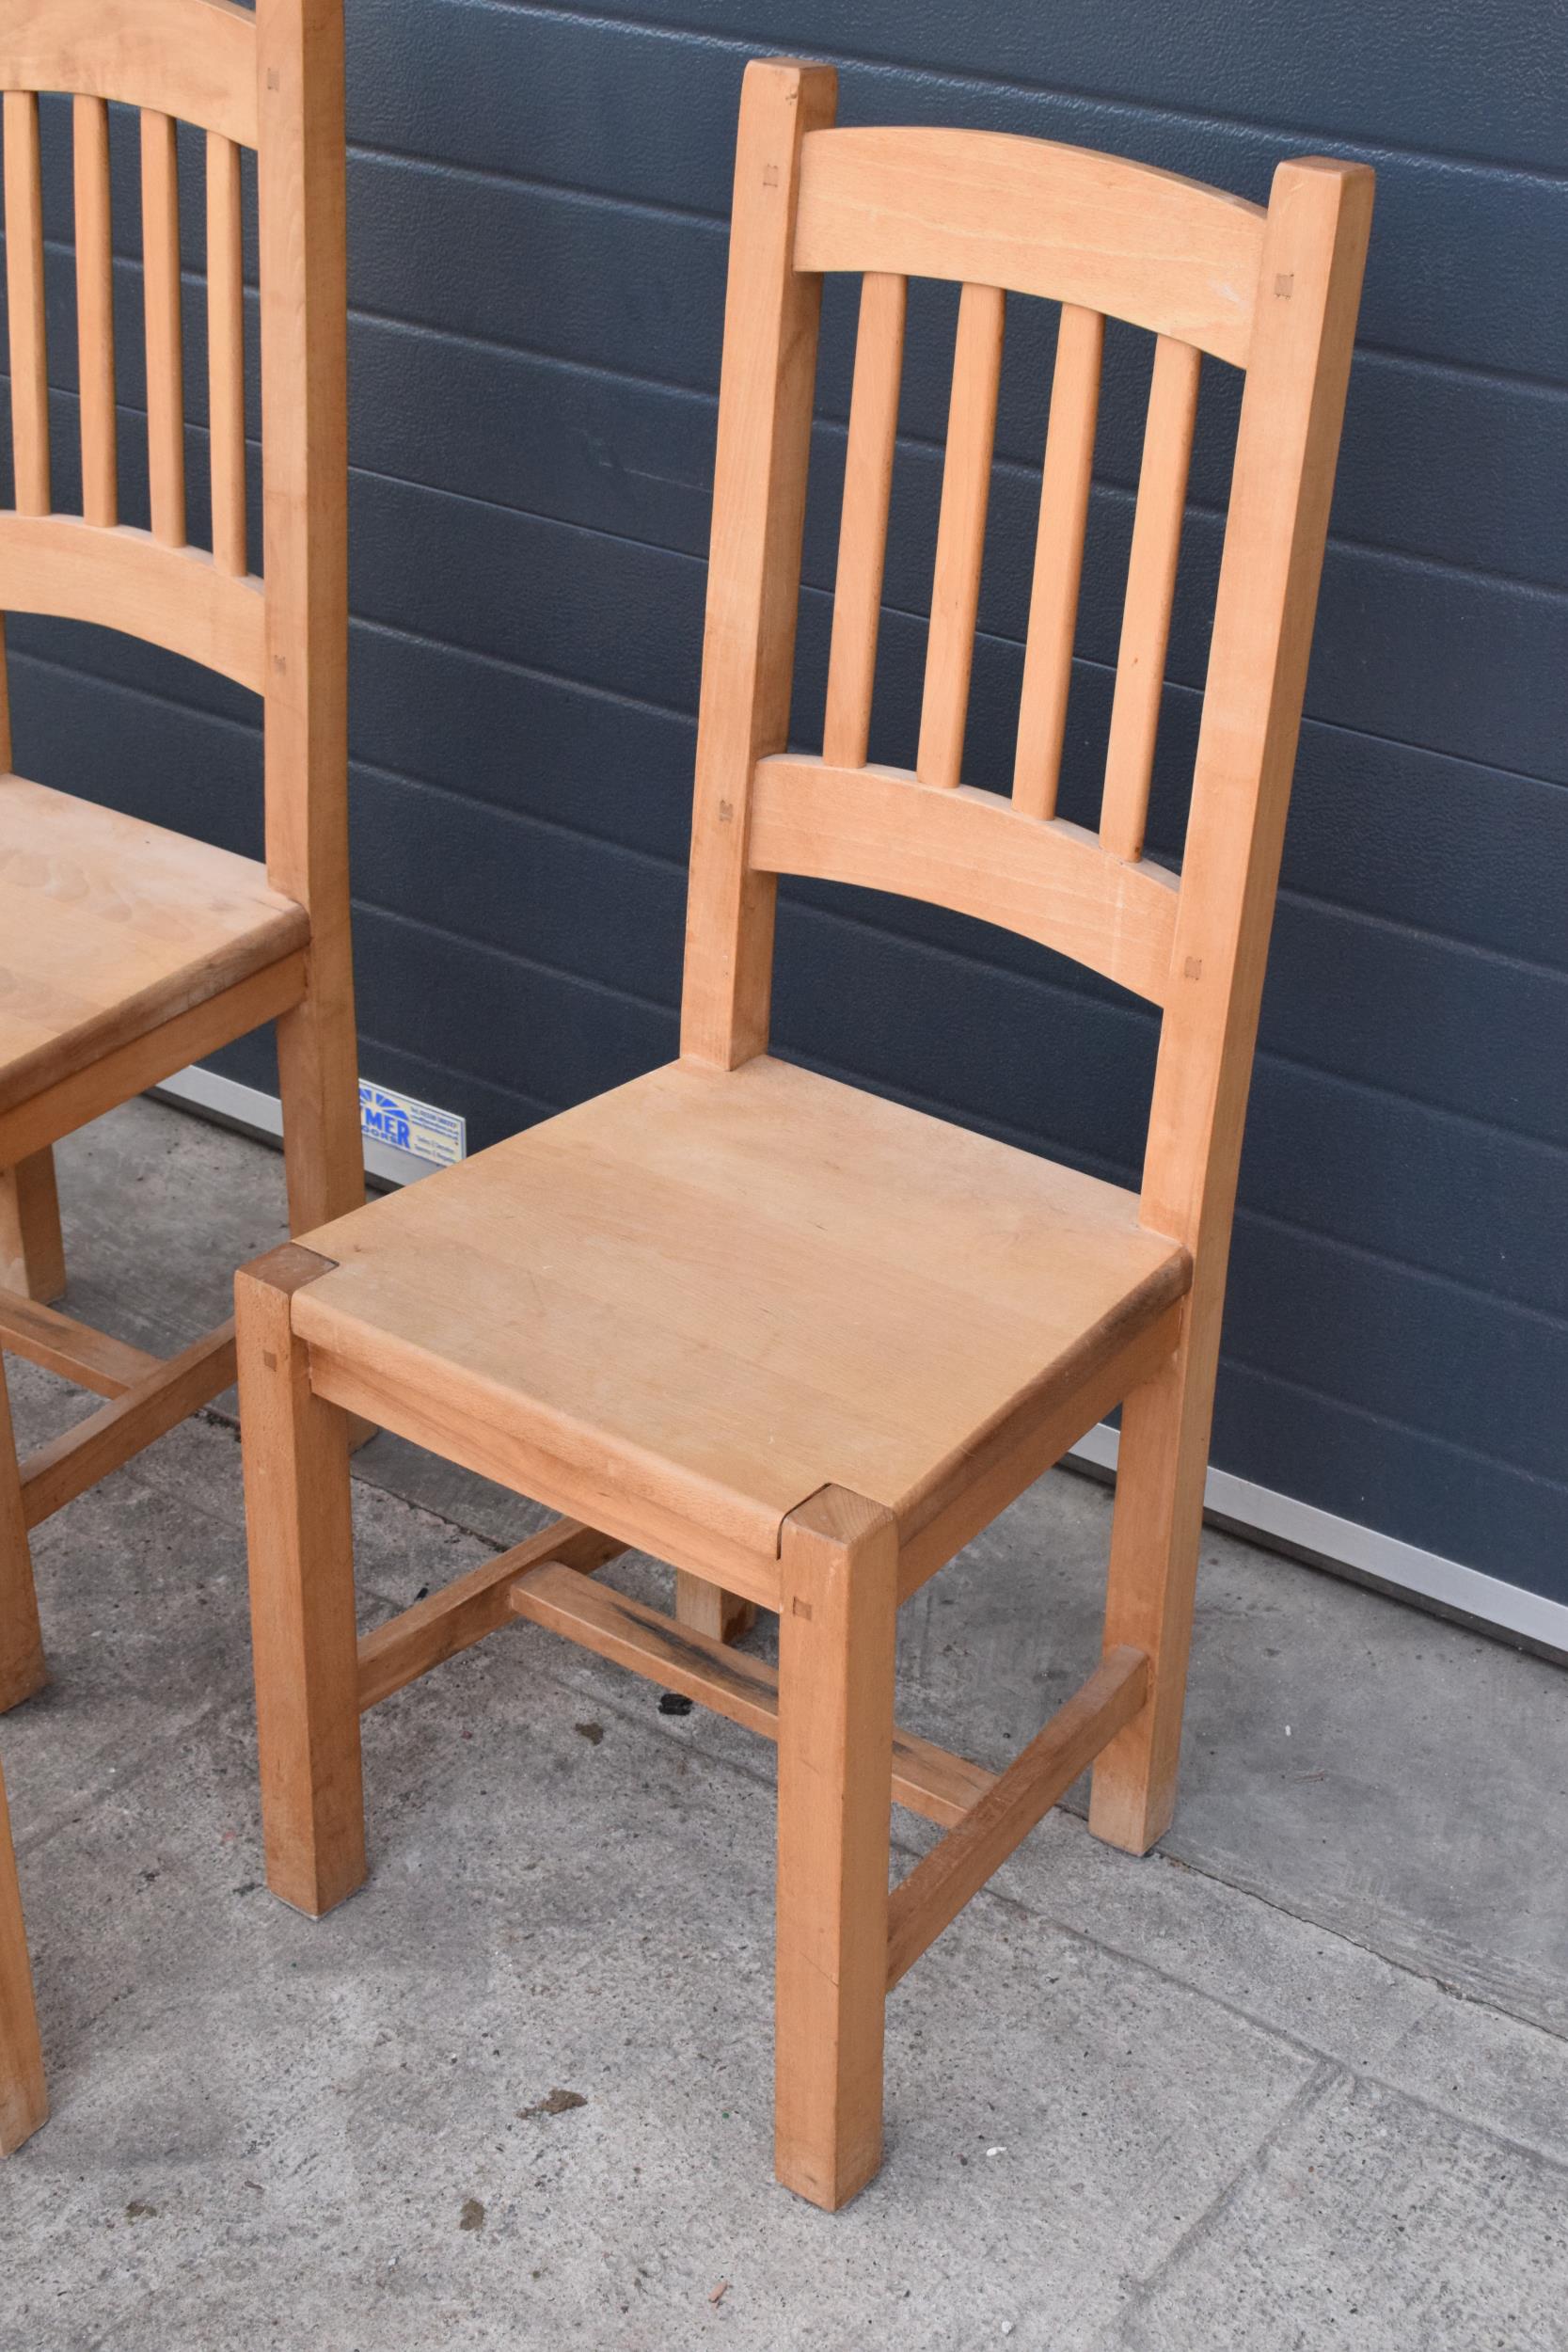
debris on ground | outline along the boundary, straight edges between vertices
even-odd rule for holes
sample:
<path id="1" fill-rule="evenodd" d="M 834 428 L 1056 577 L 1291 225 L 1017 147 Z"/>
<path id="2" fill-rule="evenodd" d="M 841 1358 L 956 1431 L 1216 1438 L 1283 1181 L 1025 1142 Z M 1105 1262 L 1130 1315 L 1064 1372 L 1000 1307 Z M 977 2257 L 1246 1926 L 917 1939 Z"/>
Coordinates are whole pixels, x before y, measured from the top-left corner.
<path id="1" fill-rule="evenodd" d="M 518 2111 L 520 2119 L 525 2120 L 542 2116 L 552 2116 L 584 2106 L 588 2104 L 586 2096 L 569 2089 L 554 2088 L 544 2099 Z"/>
<path id="2" fill-rule="evenodd" d="M 707 2298 L 710 2304 L 716 2306 L 721 2303 L 728 2291 L 730 2283 L 726 2279 L 720 2281 L 710 2293 Z"/>
<path id="3" fill-rule="evenodd" d="M 661 1692 L 657 1702 L 658 1712 L 662 1715 L 673 1717 L 686 1717 L 693 1711 L 693 1701 L 686 1694 L 671 1691 Z"/>

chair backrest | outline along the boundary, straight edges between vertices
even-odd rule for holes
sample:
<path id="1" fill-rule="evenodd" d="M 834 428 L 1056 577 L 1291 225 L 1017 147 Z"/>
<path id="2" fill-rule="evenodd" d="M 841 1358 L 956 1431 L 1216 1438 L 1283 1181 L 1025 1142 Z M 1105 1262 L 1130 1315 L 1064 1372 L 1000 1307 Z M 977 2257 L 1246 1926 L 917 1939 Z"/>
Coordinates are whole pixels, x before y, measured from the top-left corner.
<path id="1" fill-rule="evenodd" d="M 253 12 L 224 0 L 6 0 L 0 32 L 14 507 L 0 514 L 0 609 L 88 621 L 131 633 L 211 667 L 263 698 L 268 878 L 300 903 L 342 891 L 346 824 L 346 379 L 341 0 L 258 0 Z M 55 512 L 52 498 L 39 92 L 71 94 L 82 514 Z M 109 168 L 110 103 L 139 110 L 149 532 L 119 522 Z M 205 130 L 206 269 L 211 550 L 187 544 L 177 121 Z M 242 260 L 241 149 L 257 151 L 262 470 L 262 578 L 250 571 L 246 534 L 245 316 Z M 0 768 L 11 763 L 0 664 Z"/>
<path id="2" fill-rule="evenodd" d="M 685 1056 L 729 1068 L 767 1046 L 776 876 L 809 875 L 913 896 L 1006 926 L 1091 966 L 1163 1008 L 1163 1025 L 1142 1195 L 1144 1221 L 1195 1248 L 1227 1232 L 1370 216 L 1372 176 L 1365 167 L 1312 159 L 1280 165 L 1267 209 L 1117 157 L 1004 135 L 936 129 L 834 129 L 835 78 L 831 68 L 770 59 L 749 67 L 741 103 L 720 407 L 682 1030 Z M 1061 303 L 1012 796 L 965 787 L 960 775 L 1007 292 Z M 866 754 L 902 357 L 906 281 L 912 275 L 961 284 L 916 768 L 868 766 Z M 1098 834 L 1055 817 L 1106 315 L 1147 328 L 1156 340 Z M 1246 372 L 1181 875 L 1141 855 L 1202 354 Z M 863 276 L 821 757 L 786 753 L 820 294 L 828 270 Z"/>

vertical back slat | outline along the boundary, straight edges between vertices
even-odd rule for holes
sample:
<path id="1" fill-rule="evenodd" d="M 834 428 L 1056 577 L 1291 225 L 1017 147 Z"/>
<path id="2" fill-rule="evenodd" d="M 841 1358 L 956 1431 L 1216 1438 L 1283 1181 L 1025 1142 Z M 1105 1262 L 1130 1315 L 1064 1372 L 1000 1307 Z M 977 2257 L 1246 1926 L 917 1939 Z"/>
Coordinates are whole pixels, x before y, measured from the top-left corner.
<path id="1" fill-rule="evenodd" d="M 104 100 L 78 95 L 73 101 L 74 233 L 78 336 L 83 514 L 87 522 L 108 528 L 118 520 L 118 490 L 108 116 Z"/>
<path id="2" fill-rule="evenodd" d="M 1003 343 L 1005 294 L 993 286 L 965 284 L 960 298 L 933 584 L 931 615 L 916 767 L 923 782 L 953 787 L 959 780 L 978 600 Z"/>
<path id="3" fill-rule="evenodd" d="M 246 571 L 244 309 L 243 295 L 240 151 L 235 143 L 214 133 L 208 136 L 206 181 L 210 468 L 213 554 L 218 570 L 240 576 Z"/>
<path id="4" fill-rule="evenodd" d="M 1195 346 L 1163 336 L 1157 341 L 1141 466 L 1108 744 L 1101 829 L 1101 843 L 1115 855 L 1132 861 L 1142 855 L 1198 389 L 1200 355 Z"/>
<path id="5" fill-rule="evenodd" d="M 1061 310 L 1041 484 L 1041 497 L 1017 738 L 1013 802 L 1025 814 L 1047 818 L 1054 814 L 1070 680 L 1097 422 L 1104 324 L 1101 314 L 1068 303 Z"/>
<path id="6" fill-rule="evenodd" d="M 863 766 L 867 751 L 903 356 L 908 280 L 889 274 L 867 273 L 863 285 L 845 472 L 827 693 L 823 756 L 831 765 Z"/>
<path id="7" fill-rule="evenodd" d="M 26 92 L 7 92 L 4 97 L 6 241 L 13 448 L 16 508 L 24 514 L 44 515 L 51 507 L 41 188 L 37 96 Z"/>
<path id="8" fill-rule="evenodd" d="M 142 205 L 149 467 L 151 531 L 154 538 L 175 548 L 185 544 L 182 358 L 176 124 L 167 115 L 144 110 L 141 116 Z"/>

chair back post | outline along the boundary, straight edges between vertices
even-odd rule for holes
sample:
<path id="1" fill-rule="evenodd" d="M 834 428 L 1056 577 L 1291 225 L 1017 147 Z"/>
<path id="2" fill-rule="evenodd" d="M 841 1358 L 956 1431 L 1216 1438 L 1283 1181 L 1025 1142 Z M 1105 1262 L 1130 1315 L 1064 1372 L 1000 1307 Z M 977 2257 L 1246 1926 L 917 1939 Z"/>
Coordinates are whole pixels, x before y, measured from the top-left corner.
<path id="1" fill-rule="evenodd" d="M 1190 1317 L 1212 1326 L 1203 1343 L 1213 1355 L 1252 1061 L 1371 210 L 1373 175 L 1367 167 L 1302 158 L 1279 166 L 1271 190 L 1198 740 L 1170 976 L 1157 1065 L 1141 1200 L 1142 1222 L 1186 1244 L 1196 1262 Z"/>
<path id="2" fill-rule="evenodd" d="M 281 1078 L 298 1145 L 289 1163 L 291 1222 L 295 1232 L 348 1211 L 362 1196 L 348 870 L 346 238 L 343 0 L 258 0 L 258 190 L 263 453 L 265 832 L 268 881 L 310 914 L 308 997 L 277 1024 Z"/>
<path id="3" fill-rule="evenodd" d="M 793 267 L 802 139 L 834 119 L 837 77 L 832 67 L 771 58 L 748 65 L 742 90 L 729 260 L 698 742 L 681 1032 L 682 1057 L 727 1070 L 766 1050 L 768 1031 L 776 877 L 748 866 L 752 773 L 759 757 L 784 749 L 787 739 L 822 279 Z"/>
<path id="4" fill-rule="evenodd" d="M 266 642 L 264 691 L 266 854 L 270 882 L 310 910 L 318 957 L 346 927 L 347 757 L 347 535 L 342 486 L 346 467 L 346 274 L 341 0 L 258 0 L 258 173 Z"/>

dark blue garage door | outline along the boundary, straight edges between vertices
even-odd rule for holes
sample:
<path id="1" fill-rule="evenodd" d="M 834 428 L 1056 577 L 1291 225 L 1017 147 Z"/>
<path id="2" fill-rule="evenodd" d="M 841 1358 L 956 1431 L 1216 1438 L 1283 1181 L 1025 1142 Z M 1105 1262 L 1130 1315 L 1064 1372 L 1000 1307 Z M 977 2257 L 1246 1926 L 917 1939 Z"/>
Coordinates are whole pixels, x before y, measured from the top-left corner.
<path id="1" fill-rule="evenodd" d="M 496 0 L 350 0 L 355 830 L 363 1064 L 370 1074 L 465 1114 L 480 1144 L 673 1053 L 731 147 L 742 62 L 768 48 L 837 57 L 845 119 L 968 123 L 1107 146 L 1262 199 L 1279 155 L 1322 149 L 1375 164 L 1379 199 L 1243 1177 L 1214 1456 L 1228 1470 L 1538 1594 L 1567 1602 L 1568 612 L 1568 188 L 1560 86 L 1568 14 L 1560 0 L 1137 4 L 1057 8 L 942 0 L 701 0 L 610 15 Z M 1044 953 L 924 909 L 799 888 L 781 930 L 780 1044 L 789 1052 L 1125 1181 L 1135 1181 L 1153 1039 L 1144 1009 Z M 142 648 L 20 621 L 11 630 L 19 766 L 248 848 L 258 821 L 253 716 L 240 696 Z M 1007 364 L 967 771 L 977 784 L 1007 779 L 1051 339 L 1021 308 Z M 951 310 L 936 294 L 913 320 L 875 753 L 907 757 L 929 572 Z M 1115 650 L 1145 367 L 1130 339 L 1111 354 L 1071 723 L 1068 813 L 1090 806 Z M 807 736 L 819 704 L 849 321 L 830 300 L 798 721 Z M 1196 616 L 1173 638 L 1152 846 L 1175 846 L 1206 641 Z M 1231 389 L 1212 368 L 1182 568 L 1190 611 L 1213 577 Z M 71 256 L 52 254 L 51 323 L 61 450 L 73 440 Z M 260 1043 L 223 1067 L 269 1087 Z"/>

